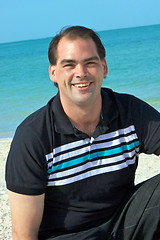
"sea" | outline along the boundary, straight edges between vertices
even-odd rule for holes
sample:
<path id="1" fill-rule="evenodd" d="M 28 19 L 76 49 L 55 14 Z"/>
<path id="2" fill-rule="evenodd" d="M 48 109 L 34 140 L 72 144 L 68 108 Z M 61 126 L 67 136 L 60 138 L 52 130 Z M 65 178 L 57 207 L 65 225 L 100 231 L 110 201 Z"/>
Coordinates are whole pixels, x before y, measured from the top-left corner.
<path id="1" fill-rule="evenodd" d="M 57 93 L 57 89 L 53 84 L 49 78 L 48 70 L 49 66 L 48 55 L 48 47 L 52 37 L 48 38 L 7 43 L 0 44 L 0 138 L 12 138 L 18 125 L 30 114 L 44 105 Z M 143 27 L 129 28 L 114 30 L 99 31 L 98 33 L 106 49 L 106 58 L 109 70 L 108 76 L 104 80 L 103 87 L 111 88 L 114 91 L 132 94 L 145 101 L 160 111 L 160 25 L 153 25 Z"/>

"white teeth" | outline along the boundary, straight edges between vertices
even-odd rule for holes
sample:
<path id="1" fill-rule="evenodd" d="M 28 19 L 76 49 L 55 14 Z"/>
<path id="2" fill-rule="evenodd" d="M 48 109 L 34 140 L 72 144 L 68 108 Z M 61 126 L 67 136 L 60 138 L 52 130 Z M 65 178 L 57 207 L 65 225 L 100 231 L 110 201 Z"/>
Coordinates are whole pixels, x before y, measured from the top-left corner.
<path id="1" fill-rule="evenodd" d="M 73 86 L 80 87 L 86 87 L 90 85 L 90 83 L 82 83 L 80 84 L 76 84 Z"/>

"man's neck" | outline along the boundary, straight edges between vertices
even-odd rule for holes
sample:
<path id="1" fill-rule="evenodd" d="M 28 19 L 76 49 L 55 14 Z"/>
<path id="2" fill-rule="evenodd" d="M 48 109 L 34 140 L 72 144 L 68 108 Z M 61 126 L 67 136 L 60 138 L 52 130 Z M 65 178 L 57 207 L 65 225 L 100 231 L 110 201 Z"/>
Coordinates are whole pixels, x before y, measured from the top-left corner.
<path id="1" fill-rule="evenodd" d="M 84 106 L 70 106 L 69 104 L 69 107 L 62 103 L 63 108 L 66 114 L 70 120 L 74 127 L 81 131 L 85 133 L 90 137 L 92 136 L 100 120 L 102 105 L 102 101 L 100 97 L 99 101 L 96 101 L 96 103 L 85 107 L 84 109 Z"/>

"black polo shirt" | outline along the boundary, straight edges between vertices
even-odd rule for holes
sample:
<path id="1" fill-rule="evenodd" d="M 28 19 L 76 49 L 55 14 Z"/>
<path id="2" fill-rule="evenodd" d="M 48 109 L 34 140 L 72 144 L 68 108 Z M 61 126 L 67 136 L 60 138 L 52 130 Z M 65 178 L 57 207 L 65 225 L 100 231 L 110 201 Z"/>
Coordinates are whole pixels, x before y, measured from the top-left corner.
<path id="1" fill-rule="evenodd" d="M 101 119 L 92 137 L 91 138 L 73 126 L 64 112 L 60 101 L 59 94 L 49 101 L 47 105 L 31 115 L 18 127 L 12 143 L 7 162 L 6 169 L 6 177 L 7 187 L 9 190 L 23 194 L 34 195 L 45 193 L 45 203 L 44 214 L 39 233 L 39 239 L 44 239 L 48 237 L 60 235 L 69 232 L 75 232 L 99 225 L 111 217 L 125 196 L 127 192 L 131 190 L 134 185 L 135 170 L 137 166 L 138 156 L 140 152 L 149 153 L 160 154 L 160 114 L 150 106 L 142 101 L 130 95 L 116 93 L 109 89 L 102 89 L 102 110 Z"/>

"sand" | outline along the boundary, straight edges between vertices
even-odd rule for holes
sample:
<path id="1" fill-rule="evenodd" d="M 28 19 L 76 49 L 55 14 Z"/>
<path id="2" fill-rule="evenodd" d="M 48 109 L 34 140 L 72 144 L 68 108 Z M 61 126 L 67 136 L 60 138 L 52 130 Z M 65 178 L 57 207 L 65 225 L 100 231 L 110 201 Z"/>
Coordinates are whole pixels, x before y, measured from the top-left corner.
<path id="1" fill-rule="evenodd" d="M 9 206 L 7 193 L 4 176 L 5 174 L 5 165 L 6 159 L 9 149 L 11 141 L 11 139 L 0 139 L 0 239 L 2 240 L 7 239 L 7 240 L 11 239 L 11 219 Z"/>
<path id="2" fill-rule="evenodd" d="M 10 240 L 11 238 L 11 219 L 9 205 L 6 187 L 4 178 L 5 172 L 5 167 L 6 159 L 9 149 L 11 141 L 11 139 L 0 139 L 0 240 L 5 240 L 3 239 Z M 136 178 L 135 183 L 138 183 L 151 177 L 159 173 L 160 171 L 160 161 L 159 157 L 153 155 L 149 155 L 141 154 L 140 157 L 138 168 L 136 174 Z"/>

